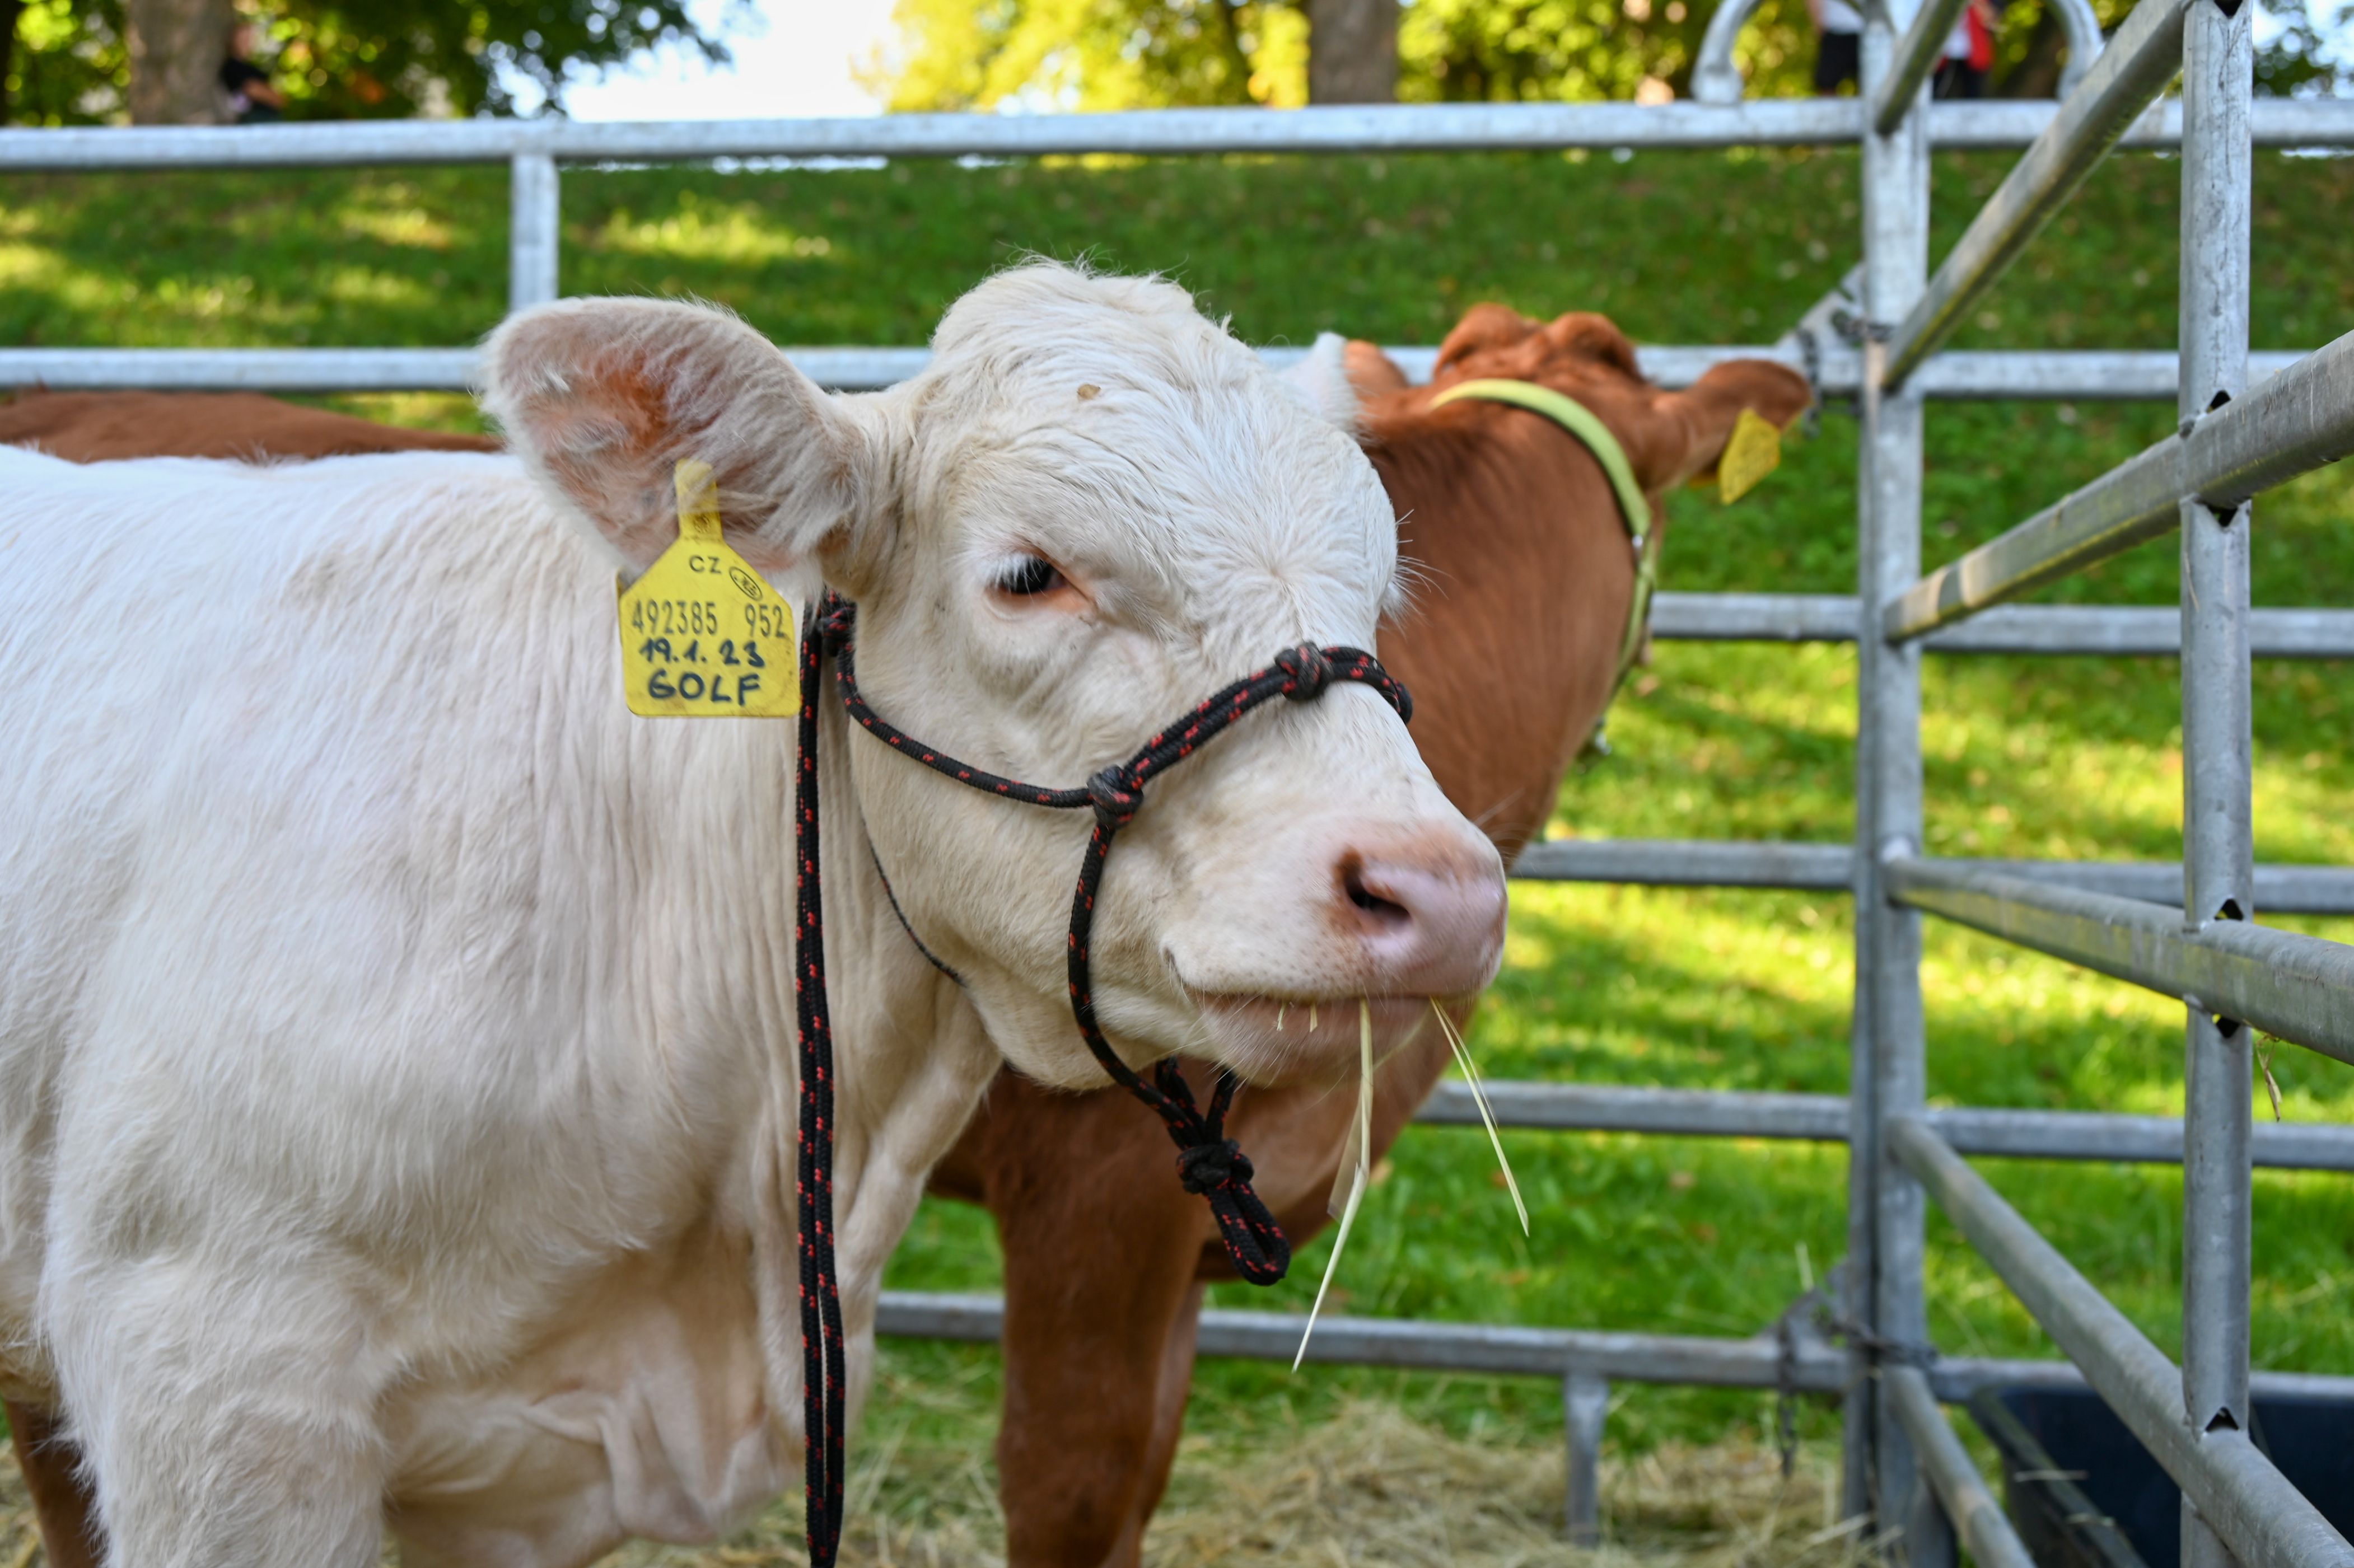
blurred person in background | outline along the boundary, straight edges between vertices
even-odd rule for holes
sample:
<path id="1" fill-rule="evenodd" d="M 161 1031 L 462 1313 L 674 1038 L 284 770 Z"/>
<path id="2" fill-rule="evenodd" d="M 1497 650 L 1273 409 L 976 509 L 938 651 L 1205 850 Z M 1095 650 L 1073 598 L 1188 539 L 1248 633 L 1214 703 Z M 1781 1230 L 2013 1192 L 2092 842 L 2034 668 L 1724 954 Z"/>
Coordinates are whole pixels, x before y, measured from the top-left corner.
<path id="1" fill-rule="evenodd" d="M 1818 32 L 1819 45 L 1812 82 L 1818 96 L 1838 95 L 1842 86 L 1860 81 L 1860 54 L 1863 18 L 1853 0 L 1808 0 L 1808 10 Z"/>
<path id="2" fill-rule="evenodd" d="M 1977 99 L 1982 97 L 1994 62 L 1996 37 L 2000 11 L 1995 0 L 1967 0 L 1943 58 L 1933 79 L 1933 96 L 1937 99 Z"/>
<path id="3" fill-rule="evenodd" d="M 1939 99 L 1976 99 L 1981 97 L 1994 60 L 1994 43 L 1999 13 L 1993 0 L 1967 0 L 1951 33 L 1933 79 L 1933 97 Z M 1860 48 L 1863 19 L 1853 0 L 1807 0 L 1819 38 L 1812 84 L 1818 95 L 1829 96 L 1860 79 Z"/>
<path id="4" fill-rule="evenodd" d="M 251 124 L 281 121 L 286 103 L 285 96 L 270 84 L 269 73 L 250 60 L 259 40 L 255 26 L 241 24 L 234 30 L 229 53 L 219 68 L 218 81 L 229 99 L 229 118 L 237 124 Z"/>

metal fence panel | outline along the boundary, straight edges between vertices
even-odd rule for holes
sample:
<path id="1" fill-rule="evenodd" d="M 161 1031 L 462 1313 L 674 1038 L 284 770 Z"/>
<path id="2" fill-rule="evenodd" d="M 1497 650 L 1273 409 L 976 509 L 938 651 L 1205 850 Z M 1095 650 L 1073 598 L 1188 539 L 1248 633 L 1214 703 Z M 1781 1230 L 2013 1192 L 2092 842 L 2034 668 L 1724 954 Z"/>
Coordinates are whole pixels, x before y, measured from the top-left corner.
<path id="1" fill-rule="evenodd" d="M 2354 334 L 2349 334 L 2155 445 L 1997 538 L 1914 582 L 1885 614 L 1885 634 L 1892 640 L 1909 639 L 2078 570 L 2178 526 L 2180 502 L 2194 496 L 2219 509 L 2235 508 L 2261 491 L 2354 451 Z"/>
<path id="2" fill-rule="evenodd" d="M 618 122 L 493 119 L 289 124 L 246 127 L 80 127 L 0 130 L 0 171 L 404 165 L 505 162 L 518 154 L 542 154 L 569 164 L 620 164 L 741 159 L 1010 158 L 1105 153 L 1182 156 L 1235 153 L 1382 153 L 1635 147 L 1712 149 L 1748 145 L 1852 145 L 1863 132 L 1864 105 L 1858 100 L 1773 100 L 1732 103 L 1443 104 L 1328 107 L 1274 111 L 1256 109 L 1163 110 L 1096 114 L 919 114 L 835 119 Z M 2050 102 L 1935 103 L 1926 112 L 1932 144 L 1953 149 L 2027 148 L 2048 130 L 2059 111 Z M 2354 146 L 2354 103 L 2329 100 L 2264 100 L 2252 114 L 2256 145 L 2322 149 Z M 2122 140 L 2128 148 L 2167 149 L 2180 143 L 2179 105 L 2158 104 L 2133 123 Z"/>
<path id="3" fill-rule="evenodd" d="M 1530 844 L 1510 870 L 1521 880 L 1593 882 L 1670 886 L 1740 886 L 1829 892 L 1849 890 L 1853 852 L 1848 845 L 1787 842 L 1631 840 L 1556 840 Z M 2170 862 L 2121 863 L 2053 862 L 1995 859 L 1935 859 L 1920 864 L 2028 880 L 2178 908 L 2181 906 L 2181 866 Z M 2255 907 L 2272 912 L 2330 915 L 2354 914 L 2354 868 L 2269 863 L 2255 868 Z"/>
<path id="4" fill-rule="evenodd" d="M 1924 0 L 1897 44 L 1890 70 L 1872 100 L 1872 129 L 1882 137 L 1895 135 L 1906 115 L 1917 107 L 1917 101 L 1929 76 L 1943 59 L 1945 46 L 1967 0 Z"/>
<path id="5" fill-rule="evenodd" d="M 2354 948 L 2234 920 L 2211 920 L 2188 932 L 2178 909 L 1930 861 L 1900 858 L 1888 865 L 1890 895 L 1902 902 L 2165 994 L 2179 998 L 2354 1064 Z"/>
<path id="6" fill-rule="evenodd" d="M 1848 1138 L 1849 1098 L 1836 1095 L 1684 1090 L 1601 1085 L 1489 1079 L 1484 1086 L 1498 1126 L 1520 1129 L 1840 1142 Z M 2173 1118 L 1992 1107 L 1935 1107 L 1922 1112 L 1923 1119 L 1960 1153 L 2024 1159 L 2180 1164 L 2184 1149 L 2183 1121 Z M 2306 1123 L 2264 1123 L 2253 1128 L 2252 1162 L 2262 1167 L 2354 1171 L 2354 1127 Z M 1479 1127 L 1483 1118 L 1467 1085 L 1448 1079 L 1437 1085 L 1415 1118 L 1423 1125 Z"/>
<path id="7" fill-rule="evenodd" d="M 1625 1381 L 1755 1388 L 1779 1386 L 1782 1351 L 1776 1336 L 1763 1333 L 1744 1339 L 1507 1328 L 1484 1324 L 1343 1317 L 1320 1317 L 1307 1359 L 1327 1362 L 1549 1378 L 1577 1374 Z M 1003 1301 L 994 1295 L 884 1290 L 877 1308 L 876 1332 L 887 1336 L 993 1343 L 1002 1336 Z M 1989 1385 L 2074 1390 L 2087 1385 L 2080 1371 L 2067 1361 L 1942 1357 L 1928 1371 L 1930 1385 L 1940 1401 L 1958 1404 Z M 1301 1315 L 1210 1308 L 1202 1314 L 1199 1347 L 1203 1355 L 1289 1361 L 1299 1343 Z M 1822 1394 L 1840 1392 L 1844 1361 L 1808 1333 L 1798 1336 L 1790 1384 L 1797 1392 Z M 2259 1372 L 2253 1385 L 2263 1396 L 2354 1399 L 2354 1378 Z"/>
<path id="8" fill-rule="evenodd" d="M 2178 608 L 2110 606 L 2028 606 L 2000 605 L 1926 634 L 1923 646 L 1932 652 L 2057 655 L 2175 656 L 2180 649 L 2181 623 Z M 1653 600 L 1652 636 L 1660 641 L 1853 641 L 1857 634 L 1857 606 L 1853 596 L 1661 592 Z M 2251 651 L 2258 658 L 2354 658 L 2354 610 L 2322 609 L 2253 609 L 2244 614 Z"/>
<path id="9" fill-rule="evenodd" d="M 291 392 L 470 390 L 478 376 L 478 353 L 471 348 L 206 348 L 162 349 L 0 347 L 0 386 L 42 385 L 58 389 L 147 388 L 164 390 L 239 389 Z M 1942 354 L 1932 357 L 1914 381 L 1924 397 L 1946 400 L 2091 398 L 2156 400 L 2171 397 L 2177 376 L 2171 354 L 2058 351 Z M 879 390 L 914 376 L 929 362 L 929 351 L 920 346 L 788 346 L 784 352 L 822 387 L 848 391 Z M 1638 346 L 1638 365 L 1648 377 L 1669 389 L 1689 387 L 1714 366 L 1736 359 L 1765 358 L 1805 369 L 1799 351 L 1785 344 Z M 536 245 L 515 249 L 511 291 L 516 299 L 555 297 L 554 251 Z M 1824 397 L 1853 397 L 1861 384 L 1861 358 L 1839 350 L 1823 355 L 1817 389 Z M 1438 351 L 1428 345 L 1387 345 L 1384 350 L 1414 382 L 1428 381 Z M 2260 379 L 2304 357 L 2292 352 L 2252 356 Z M 1268 346 L 1258 352 L 1278 369 L 1305 356 L 1306 347 Z M 540 234 L 553 236 L 556 219 L 535 192 L 531 207 Z"/>
<path id="10" fill-rule="evenodd" d="M 2239 1430 L 2193 1433 L 2182 1419 L 2180 1372 L 1922 1121 L 1900 1116 L 1888 1124 L 1890 1146 L 2031 1314 L 2227 1542 L 2246 1568 L 2354 1568 L 2354 1550 Z"/>
<path id="11" fill-rule="evenodd" d="M 2219 512 L 2200 499 L 2183 499 L 2179 512 L 2185 919 L 2194 923 L 2253 908 L 2252 671 L 2246 622 L 2253 520 L 2245 499 Z M 2251 1033 L 2194 1005 L 2186 1008 L 2181 1375 L 2181 1410 L 2190 1430 L 2252 1429 L 2249 1381 L 2253 1221 Z M 2185 15 L 2179 280 L 2180 418 L 2187 422 L 2246 394 L 2253 163 L 2246 122 L 2253 81 L 2252 7 L 2194 4 Z M 2183 1510 L 2182 1568 L 2238 1568 L 2216 1530 L 2193 1509 Z M 2354 440 L 2354 397 L 2342 410 Z"/>
<path id="12" fill-rule="evenodd" d="M 1895 1410 L 1905 1427 L 1936 1495 L 1978 1568 L 2037 1568 L 2031 1556 L 1938 1405 L 1926 1375 L 1916 1368 L 1898 1365 L 1882 1368 L 1882 1376 L 1890 1388 Z"/>
<path id="13" fill-rule="evenodd" d="M 1852 849 L 1845 844 L 1727 841 L 1555 840 L 1530 844 L 1515 861 L 1510 874 L 1523 880 L 1582 881 L 1667 885 L 1737 886 L 1846 891 L 1852 866 Z"/>
<path id="14" fill-rule="evenodd" d="M 2135 7 L 2079 86 L 1976 218 L 1892 334 L 1883 372 L 1892 386 L 1900 385 L 1949 334 L 2176 74 L 2181 56 L 2181 15 L 2189 0 L 2150 0 Z"/>

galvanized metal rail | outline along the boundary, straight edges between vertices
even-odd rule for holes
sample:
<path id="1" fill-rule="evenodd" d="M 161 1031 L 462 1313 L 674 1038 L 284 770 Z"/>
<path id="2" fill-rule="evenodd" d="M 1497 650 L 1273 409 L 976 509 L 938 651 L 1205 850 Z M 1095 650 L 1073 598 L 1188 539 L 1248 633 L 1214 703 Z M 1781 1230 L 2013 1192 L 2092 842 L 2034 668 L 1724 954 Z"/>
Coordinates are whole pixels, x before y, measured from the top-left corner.
<path id="1" fill-rule="evenodd" d="M 1695 57 L 1691 74 L 1692 96 L 1702 103 L 1736 103 L 1744 97 L 1744 82 L 1734 58 L 1735 44 L 1742 30 L 1758 8 L 1762 0 L 1727 0 L 1713 13 Z M 2062 99 L 2073 91 L 2105 48 L 2099 19 L 2089 0 L 2054 0 L 2065 43 L 2065 58 L 2058 87 Z M 1889 134 L 1889 126 L 1877 126 L 1881 134 Z"/>
<path id="2" fill-rule="evenodd" d="M 2181 908 L 1907 857 L 1886 863 L 1885 880 L 1892 899 L 2192 1003 L 2354 1065 L 2354 947 L 2266 927 L 2236 916 L 2188 921 Z"/>
<path id="3" fill-rule="evenodd" d="M 1532 1130 L 1638 1133 L 1649 1135 L 1834 1142 L 1847 1141 L 1850 1102 L 1844 1095 L 1708 1091 L 1490 1079 L 1485 1086 L 1495 1118 L 1500 1127 Z M 2180 1164 L 2184 1123 L 2174 1118 L 1986 1107 L 1932 1107 L 1920 1118 L 1960 1153 L 2021 1159 Z M 2262 1167 L 2354 1172 L 2354 1128 L 2330 1124 L 2264 1122 L 2253 1128 L 2252 1162 Z M 1478 1107 L 1466 1085 L 1442 1082 L 1414 1118 L 1423 1125 L 1480 1127 Z"/>
<path id="4" fill-rule="evenodd" d="M 1914 637 L 2077 571 L 2178 526 L 2186 498 L 2228 515 L 2263 491 L 2354 451 L 2354 334 L 2348 334 L 2255 388 L 2221 404 L 2213 412 L 2188 414 L 2182 429 L 2001 535 L 1911 585 L 1885 613 L 1885 634 L 1893 641 Z"/>
<path id="5" fill-rule="evenodd" d="M 1841 893 L 1851 890 L 1855 857 L 1849 845 L 1785 841 L 1553 840 L 1529 845 L 1511 869 L 1522 880 L 1592 882 L 1664 886 L 1750 887 Z M 2180 910 L 2182 874 L 2177 863 L 2119 863 L 1952 859 L 1917 863 L 1935 871 L 1990 874 L 2059 885 Z M 2256 906 L 2274 913 L 2354 915 L 2354 868 L 2316 865 L 2265 864 L 2254 868 Z"/>
<path id="6" fill-rule="evenodd" d="M 235 127 L 110 127 L 0 130 L 0 172 L 493 164 L 527 156 L 580 164 L 691 162 L 716 159 L 1019 158 L 1108 153 L 1156 156 L 1638 148 L 1723 148 L 1760 145 L 1854 145 L 1864 130 L 1865 104 L 1856 100 L 1776 100 L 1731 103 L 1440 104 L 1308 108 L 1278 113 L 1254 109 L 1168 110 L 1095 114 L 909 114 L 864 118 L 602 123 L 557 120 L 387 121 Z M 1932 143 L 1944 148 L 2023 148 L 2042 135 L 2056 113 L 2052 103 L 1937 103 L 1927 111 Z M 2320 148 L 2354 146 L 2354 105 L 2325 101 L 2270 101 L 2256 106 L 2253 131 L 2259 145 Z M 2156 150 L 2180 144 L 2179 111 L 2163 104 L 2131 125 L 2124 144 Z"/>
<path id="7" fill-rule="evenodd" d="M 1895 1411 L 1920 1458 L 1938 1501 L 1979 1568 L 2037 1568 L 2018 1535 L 1940 1409 L 1928 1377 L 1915 1366 L 1893 1365 L 1882 1370 Z"/>
<path id="8" fill-rule="evenodd" d="M 1850 1217 L 1839 1311 L 1870 1331 L 1840 1351 L 1808 1331 L 1742 1340 L 1339 1319 L 1320 1323 L 1310 1359 L 1562 1378 L 1572 1441 L 1567 1523 L 1581 1541 L 1599 1529 L 1593 1477 L 1611 1379 L 1793 1388 L 1844 1401 L 1847 1506 L 1903 1530 L 1909 1568 L 1950 1568 L 1956 1521 L 1978 1562 L 2020 1568 L 2018 1543 L 1935 1405 L 1994 1383 L 2073 1387 L 2086 1375 L 2065 1364 L 1927 1357 L 1922 1220 L 1934 1195 L 2190 1493 L 2185 1568 L 2354 1568 L 2349 1552 L 2241 1435 L 2249 1390 L 2354 1394 L 2354 1382 L 2247 1372 L 2249 1169 L 2354 1170 L 2354 1128 L 2250 1124 L 2245 1021 L 2354 1060 L 2354 970 L 2345 948 L 2230 918 L 2261 909 L 2354 914 L 2354 871 L 2254 864 L 2248 829 L 2248 660 L 2354 657 L 2354 612 L 2247 607 L 2248 498 L 2354 446 L 2354 337 L 2309 355 L 2247 352 L 2248 149 L 2354 147 L 2354 102 L 2251 100 L 2247 9 L 2228 0 L 2145 0 L 2105 49 L 2085 0 L 2057 0 L 2072 43 L 2063 103 L 1928 104 L 1921 89 L 1958 0 L 1882 0 L 1868 17 L 1861 99 L 1742 103 L 1731 39 L 1755 0 L 1728 0 L 1705 38 L 1691 104 L 1459 105 L 1018 117 L 971 115 L 626 125 L 476 121 L 219 129 L 0 131 L 0 172 L 507 163 L 512 307 L 557 296 L 562 166 L 723 159 L 820 160 L 1861 144 L 1864 172 L 1863 345 L 1829 344 L 1811 368 L 1821 396 L 1856 398 L 1862 423 L 1858 596 L 1662 595 L 1655 613 L 1661 638 L 1861 641 L 1855 845 L 1578 842 L 1532 845 L 1516 875 L 1797 888 L 1856 897 L 1857 986 L 1848 1096 L 1711 1094 L 1553 1084 L 1494 1084 L 1500 1119 L 1517 1128 L 1847 1142 Z M 2185 697 L 2186 860 L 2183 867 L 1924 859 L 1919 665 L 1922 652 L 2179 656 Z M 1926 1106 L 1919 913 L 1925 908 L 2187 999 L 2190 1073 L 2185 1119 Z M 2179 352 L 1941 352 L 1942 344 L 2112 146 L 2183 149 L 2183 319 Z M 2172 395 L 2183 431 L 2009 534 L 1925 579 L 1918 562 L 1924 407 L 1938 399 L 2153 399 Z M 1960 1155 L 2185 1163 L 2185 1360 L 2179 1374 L 1963 1164 Z M 469 387 L 476 351 L 446 349 L 0 350 L 0 383 L 334 391 Z M 1988 606 L 2171 525 L 2183 536 L 2185 600 L 2180 610 Z M 1932 148 L 2027 148 L 2018 167 L 1930 280 L 1926 169 Z M 881 1331 L 990 1340 L 1002 1324 L 994 1298 L 885 1295 Z M 790 351 L 817 380 L 843 389 L 885 387 L 922 368 L 922 348 L 816 347 Z M 1279 1314 L 1207 1313 L 1204 1353 L 1288 1358 L 1300 1320 Z M 1797 347 L 1668 346 L 1642 350 L 1647 374 L 1681 387 L 1727 357 L 1798 358 Z M 1469 1125 L 1469 1095 L 1449 1084 L 1423 1110 L 1426 1123 Z M 1411 375 L 1427 376 L 1433 350 L 1391 350 Z M 2182 101 L 2152 101 L 2179 64 Z"/>
<path id="9" fill-rule="evenodd" d="M 2180 652 L 2181 623 L 2179 609 L 2102 606 L 1999 606 L 1926 633 L 1923 646 L 1931 652 L 2172 657 Z M 1661 641 L 1853 641 L 1858 634 L 1857 600 L 1851 596 L 1662 592 L 1654 600 L 1652 635 Z M 2354 610 L 2306 609 L 2250 609 L 2244 617 L 2252 656 L 2270 659 L 2354 659 Z"/>
<path id="10" fill-rule="evenodd" d="M 1516 1376 L 1556 1377 L 1580 1373 L 1614 1381 L 1739 1388 L 1776 1388 L 1784 1382 L 1783 1352 L 1772 1333 L 1741 1339 L 1361 1318 L 1320 1316 L 1305 1358 L 1312 1361 Z M 887 1336 L 993 1343 L 1002 1335 L 1003 1305 L 995 1294 L 885 1291 L 877 1308 L 877 1331 Z M 1302 1314 L 1213 1309 L 1203 1314 L 1199 1351 L 1205 1356 L 1289 1361 L 1300 1346 Z M 2084 1387 L 2084 1378 L 2066 1361 L 1939 1357 L 1928 1371 L 1937 1398 L 1957 1404 L 1986 1386 Z M 1790 1364 L 1790 1386 L 1801 1393 L 1837 1393 L 1843 1386 L 1845 1358 L 1810 1335 L 1801 1335 Z M 2258 1374 L 2255 1386 L 2264 1393 L 2354 1397 L 2354 1379 L 2297 1374 Z"/>
<path id="11" fill-rule="evenodd" d="M 250 390 L 270 392 L 468 391 L 479 381 L 479 352 L 472 348 L 0 348 L 0 386 L 44 386 L 53 389 Z M 2177 377 L 2175 355 L 2161 352 L 1980 352 L 1935 355 L 1915 378 L 1922 395 L 1934 400 L 2171 399 Z M 785 351 L 818 384 L 837 390 L 877 390 L 911 377 L 929 361 L 929 351 L 920 347 L 802 346 Z M 1797 352 L 1781 345 L 1645 345 L 1637 352 L 1645 375 L 1666 387 L 1688 387 L 1713 366 L 1735 358 L 1774 358 L 1806 371 Z M 512 257 L 512 300 L 555 298 L 553 225 L 526 226 Z M 1814 370 L 1819 396 L 1854 397 L 1861 388 L 1861 356 L 1841 349 L 1825 354 Z M 1384 350 L 1415 381 L 1427 380 L 1437 351 L 1423 345 L 1393 345 Z M 546 168 L 535 167 L 516 187 L 519 205 L 552 202 Z M 2290 351 L 2252 355 L 2258 377 L 2279 372 L 2304 356 Z M 1304 347 L 1262 348 L 1262 357 L 1279 367 L 1304 355 Z"/>
<path id="12" fill-rule="evenodd" d="M 1883 137 L 1893 134 L 1914 106 L 1930 76 L 1942 60 L 1946 44 L 1967 0 L 1925 0 L 1897 45 L 1893 64 L 1872 101 L 1872 127 L 1874 133 Z"/>
<path id="13" fill-rule="evenodd" d="M 2248 1568 L 2354 1568 L 2354 1550 L 2253 1446 L 2245 1425 L 2193 1428 L 2182 1416 L 2184 1374 L 1919 1118 L 1900 1116 L 1888 1124 L 1889 1146 L 2112 1408 L 2158 1460 Z"/>
<path id="14" fill-rule="evenodd" d="M 1889 386 L 1898 386 L 1954 331 L 1977 302 L 2163 90 L 2180 66 L 2183 13 L 2191 0 L 2143 0 L 2132 12 L 2078 87 L 1981 212 L 1890 335 L 1884 370 Z M 1878 135 L 1891 136 L 1895 129 L 1882 123 Z"/>

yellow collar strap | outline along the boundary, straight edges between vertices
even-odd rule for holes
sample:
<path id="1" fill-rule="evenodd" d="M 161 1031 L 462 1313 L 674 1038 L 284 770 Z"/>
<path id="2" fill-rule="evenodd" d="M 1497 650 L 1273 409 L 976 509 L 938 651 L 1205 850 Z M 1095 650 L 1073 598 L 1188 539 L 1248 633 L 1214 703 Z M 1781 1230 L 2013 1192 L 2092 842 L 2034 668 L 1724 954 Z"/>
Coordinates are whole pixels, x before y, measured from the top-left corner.
<path id="1" fill-rule="evenodd" d="M 1613 686 L 1613 697 L 1642 654 L 1656 582 L 1658 531 L 1651 526 L 1650 507 L 1618 440 L 1598 417 L 1582 404 L 1550 387 L 1521 380 L 1493 378 L 1468 380 L 1449 387 L 1432 400 L 1431 408 L 1466 399 L 1502 403 L 1539 414 L 1560 426 L 1587 448 L 1603 469 L 1615 493 L 1635 553 L 1636 578 Z M 1587 750 L 1607 755 L 1602 720 L 1598 720 Z"/>
<path id="2" fill-rule="evenodd" d="M 1555 422 L 1586 446 L 1605 471 L 1617 500 L 1629 535 L 1638 554 L 1645 549 L 1650 531 L 1650 507 L 1618 440 L 1599 418 L 1583 405 L 1553 388 L 1521 380 L 1491 378 L 1465 381 L 1448 387 L 1431 401 L 1434 408 L 1462 398 L 1501 403 L 1535 412 Z"/>

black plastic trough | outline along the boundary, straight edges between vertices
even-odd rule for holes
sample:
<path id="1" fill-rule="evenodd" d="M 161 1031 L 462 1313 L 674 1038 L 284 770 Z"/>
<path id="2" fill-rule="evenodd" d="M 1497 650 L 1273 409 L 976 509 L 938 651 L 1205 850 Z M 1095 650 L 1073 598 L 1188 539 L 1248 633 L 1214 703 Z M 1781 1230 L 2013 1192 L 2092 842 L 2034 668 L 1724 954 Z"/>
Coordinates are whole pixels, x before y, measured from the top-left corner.
<path id="1" fill-rule="evenodd" d="M 2007 1511 L 2038 1568 L 2172 1568 L 2180 1562 L 2180 1490 L 2101 1399 L 2090 1391 L 2011 1387 L 1982 1389 L 1968 1403 L 1973 1418 L 2001 1454 Z M 2354 1538 L 2354 1400 L 2306 1396 L 2273 1396 L 2255 1401 L 2253 1437 L 2257 1445 L 2340 1532 Z"/>

